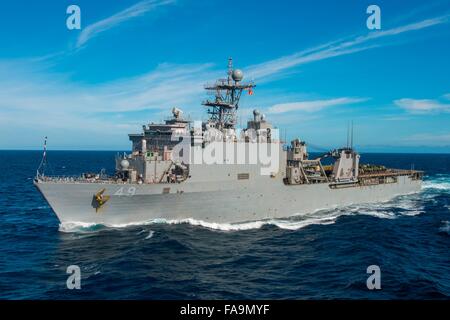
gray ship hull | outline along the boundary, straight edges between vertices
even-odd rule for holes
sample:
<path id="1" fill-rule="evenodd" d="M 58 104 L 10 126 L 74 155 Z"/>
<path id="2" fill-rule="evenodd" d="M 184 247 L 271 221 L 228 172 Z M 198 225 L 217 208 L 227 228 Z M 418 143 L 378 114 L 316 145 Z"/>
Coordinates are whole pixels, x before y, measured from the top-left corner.
<path id="1" fill-rule="evenodd" d="M 358 185 L 338 188 L 332 188 L 329 183 L 293 185 L 285 185 L 281 179 L 266 177 L 267 181 L 261 179 L 254 182 L 250 180 L 242 181 L 197 181 L 181 184 L 141 184 L 93 183 L 41 181 L 36 180 L 35 184 L 47 201 L 62 223 L 90 223 L 112 225 L 138 224 L 157 219 L 174 220 L 181 220 L 190 218 L 210 223 L 234 223 L 286 217 L 311 213 L 317 210 L 363 203 L 369 203 L 386 201 L 400 195 L 417 192 L 421 189 L 421 180 L 416 180 L 408 176 L 399 176 L 397 181 L 392 183 L 362 186 Z M 111 198 L 97 211 L 92 204 L 94 195 L 104 188 L 104 194 Z"/>

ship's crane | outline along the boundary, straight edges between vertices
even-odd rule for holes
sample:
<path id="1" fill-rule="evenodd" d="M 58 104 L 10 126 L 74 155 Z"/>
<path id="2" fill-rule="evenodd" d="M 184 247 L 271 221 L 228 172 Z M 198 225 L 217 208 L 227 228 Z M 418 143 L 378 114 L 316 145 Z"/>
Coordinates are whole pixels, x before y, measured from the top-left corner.
<path id="1" fill-rule="evenodd" d="M 315 160 L 321 160 L 325 158 L 331 157 L 335 159 L 339 159 L 341 156 L 342 151 L 344 151 L 350 153 L 354 151 L 350 148 L 343 148 L 341 149 L 334 149 L 330 151 L 324 153 L 317 157 L 316 158 Z"/>

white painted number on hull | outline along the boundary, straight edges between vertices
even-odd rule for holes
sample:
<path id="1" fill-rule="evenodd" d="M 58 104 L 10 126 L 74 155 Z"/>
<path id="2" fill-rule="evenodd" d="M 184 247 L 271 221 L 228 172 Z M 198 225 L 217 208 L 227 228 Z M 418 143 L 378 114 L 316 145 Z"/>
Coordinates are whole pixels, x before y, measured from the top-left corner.
<path id="1" fill-rule="evenodd" d="M 128 191 L 124 191 L 124 187 L 120 187 L 114 194 L 116 196 L 131 196 L 135 195 L 136 191 L 136 188 L 134 187 L 130 187 L 126 190 Z"/>

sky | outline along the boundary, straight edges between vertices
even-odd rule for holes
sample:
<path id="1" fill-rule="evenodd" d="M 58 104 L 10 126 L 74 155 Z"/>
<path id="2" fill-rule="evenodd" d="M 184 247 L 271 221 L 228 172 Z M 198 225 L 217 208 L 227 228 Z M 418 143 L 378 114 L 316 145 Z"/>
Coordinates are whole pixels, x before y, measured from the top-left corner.
<path id="1" fill-rule="evenodd" d="M 259 109 L 289 140 L 298 137 L 308 143 L 313 151 L 345 146 L 349 121 L 354 123 L 354 142 L 356 149 L 362 152 L 450 152 L 450 0 L 431 0 L 426 2 L 413 0 L 378 1 L 350 0 L 337 1 L 179 0 L 77 0 L 41 1 L 9 0 L 0 4 L 0 149 L 41 149 L 44 136 L 48 136 L 48 149 L 55 150 L 130 150 L 128 133 L 140 133 L 143 124 L 168 118 L 173 107 L 180 107 L 191 120 L 206 120 L 206 114 L 201 102 L 207 97 L 203 84 L 226 76 L 227 59 L 232 56 L 235 67 L 244 70 L 244 79 L 256 81 L 255 94 L 243 96 L 238 114 L 242 124 L 247 121 L 253 109 Z M 366 23 L 370 15 L 365 10 L 375 3 L 381 10 L 381 30 L 369 30 Z M 66 22 L 70 15 L 66 11 L 71 4 L 80 7 L 81 29 L 68 30 Z"/>

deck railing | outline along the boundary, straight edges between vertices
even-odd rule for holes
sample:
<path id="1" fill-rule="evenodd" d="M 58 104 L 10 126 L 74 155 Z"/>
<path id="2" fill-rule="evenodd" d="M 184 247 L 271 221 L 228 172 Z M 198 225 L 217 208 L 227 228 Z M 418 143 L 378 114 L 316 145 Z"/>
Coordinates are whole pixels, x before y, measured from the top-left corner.
<path id="1" fill-rule="evenodd" d="M 115 184 L 120 183 L 120 180 L 117 180 L 112 177 L 99 177 L 87 178 L 83 176 L 77 175 L 68 176 L 64 175 L 60 176 L 53 175 L 51 176 L 36 176 L 38 177 L 34 178 L 40 182 L 44 182 L 67 183 L 94 183 L 111 184 Z"/>

